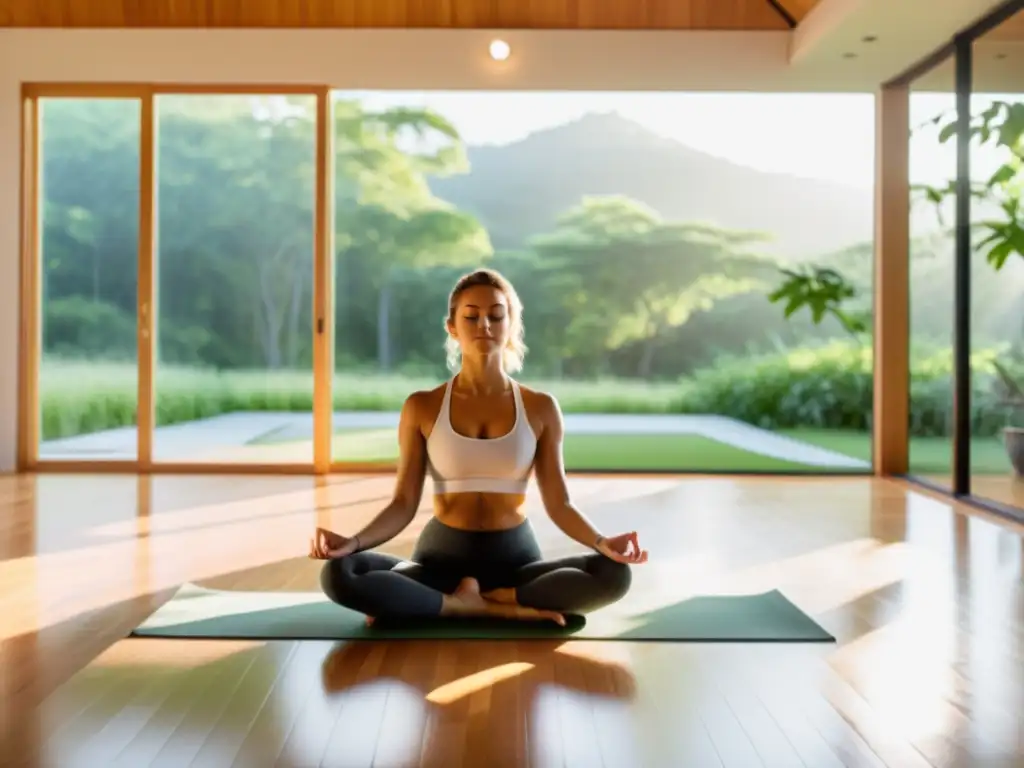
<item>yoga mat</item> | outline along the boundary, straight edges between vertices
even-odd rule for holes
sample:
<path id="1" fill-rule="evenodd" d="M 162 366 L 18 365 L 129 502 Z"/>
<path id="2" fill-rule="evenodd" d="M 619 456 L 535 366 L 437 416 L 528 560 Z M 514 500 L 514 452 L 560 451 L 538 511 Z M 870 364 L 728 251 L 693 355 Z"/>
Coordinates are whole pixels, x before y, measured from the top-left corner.
<path id="1" fill-rule="evenodd" d="M 626 600 L 574 621 L 564 628 L 550 622 L 525 622 L 483 619 L 439 619 L 393 625 L 380 621 L 368 628 L 362 615 L 331 603 L 321 593 L 220 591 L 187 584 L 131 634 L 140 637 L 216 639 L 340 640 L 363 639 L 492 639 L 565 638 L 596 640 L 700 642 L 835 642 L 835 638 L 776 590 L 754 595 L 711 595 L 694 597 L 650 611 L 631 611 Z"/>

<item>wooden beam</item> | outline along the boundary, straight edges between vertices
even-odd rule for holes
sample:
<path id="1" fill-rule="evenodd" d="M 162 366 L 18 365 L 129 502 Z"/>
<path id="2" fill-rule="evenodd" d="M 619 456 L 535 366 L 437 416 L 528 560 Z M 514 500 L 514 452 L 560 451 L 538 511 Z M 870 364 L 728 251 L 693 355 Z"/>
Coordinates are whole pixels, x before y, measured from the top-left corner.
<path id="1" fill-rule="evenodd" d="M 876 97 L 875 242 L 874 287 L 874 361 L 873 452 L 875 474 L 882 476 L 905 474 L 908 469 L 909 407 L 909 220 L 910 211 L 909 180 L 909 143 L 910 137 L 909 86 L 885 86 Z"/>
<path id="2" fill-rule="evenodd" d="M 822 0 L 767 0 L 770 4 L 777 6 L 798 25 Z"/>
<path id="3" fill-rule="evenodd" d="M 203 2 L 99 2 L 95 0 L 0 0 L 0 27 L 186 28 L 428 28 L 533 29 L 719 29 L 738 30 L 787 29 L 786 21 L 764 0 L 452 0 L 428 2 L 421 0 L 308 0 L 300 3 L 293 0 L 207 0 Z"/>
<path id="4" fill-rule="evenodd" d="M 155 168 L 157 143 L 154 96 L 150 91 L 140 101 L 139 187 L 137 287 L 137 349 L 138 381 L 137 404 L 137 460 L 141 471 L 150 471 L 153 459 L 153 433 L 155 426 L 155 383 L 154 378 L 156 359 L 155 329 L 156 281 L 157 268 Z"/>
<path id="5" fill-rule="evenodd" d="M 19 381 L 17 467 L 19 471 L 30 471 L 37 462 L 40 430 L 40 416 L 38 382 L 40 359 L 40 306 L 41 290 L 39 249 L 40 239 L 39 212 L 39 129 L 40 121 L 38 100 L 23 92 L 21 99 L 21 167 L 20 272 L 20 318 L 18 362 Z"/>
<path id="6" fill-rule="evenodd" d="M 327 474 L 331 468 L 333 443 L 333 399 L 335 318 L 333 297 L 334 293 L 334 226 L 335 196 L 334 192 L 335 156 L 334 131 L 335 125 L 330 88 L 324 87 L 317 91 L 316 130 L 316 166 L 314 275 L 313 358 L 314 369 L 313 424 L 313 463 L 316 474 Z"/>

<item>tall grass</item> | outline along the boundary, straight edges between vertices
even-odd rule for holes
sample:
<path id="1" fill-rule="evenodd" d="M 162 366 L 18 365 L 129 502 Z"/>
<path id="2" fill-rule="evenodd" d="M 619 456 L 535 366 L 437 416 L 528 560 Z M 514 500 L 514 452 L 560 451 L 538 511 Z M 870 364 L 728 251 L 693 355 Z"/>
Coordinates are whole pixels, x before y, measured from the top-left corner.
<path id="1" fill-rule="evenodd" d="M 307 371 L 217 371 L 160 365 L 155 375 L 156 419 L 158 425 L 181 423 L 226 413 L 252 411 L 312 412 L 313 405 L 313 375 Z M 134 424 L 137 416 L 137 369 L 131 364 L 45 359 L 41 367 L 40 394 L 43 438 L 49 440 Z M 635 413 L 668 413 L 679 409 L 680 392 L 679 384 L 632 381 L 548 381 L 524 379 L 524 384 L 553 392 L 566 412 Z M 333 378 L 333 401 L 335 410 L 370 411 L 398 411 L 411 391 L 438 386 L 438 379 L 400 375 L 353 374 L 338 371 Z"/>
<path id="2" fill-rule="evenodd" d="M 824 346 L 750 358 L 722 359 L 714 366 L 678 382 L 647 382 L 639 380 L 534 380 L 524 376 L 523 383 L 555 394 L 565 413 L 716 414 L 775 430 L 801 428 L 864 431 L 871 429 L 873 402 L 873 364 L 871 348 L 842 341 Z M 310 371 L 218 371 L 160 366 L 156 374 L 156 424 L 168 425 L 235 412 L 258 411 L 312 412 L 314 380 Z M 41 367 L 42 435 L 47 440 L 135 424 L 137 373 L 133 365 L 47 359 Z M 914 436 L 938 436 L 950 434 L 952 409 L 952 357 L 947 349 L 918 357 L 912 360 L 910 430 Z M 438 386 L 439 379 L 406 375 L 360 374 L 339 371 L 333 380 L 335 410 L 397 411 L 411 391 Z M 1007 420 L 991 389 L 991 355 L 975 354 L 971 422 L 973 435 L 994 436 Z"/>

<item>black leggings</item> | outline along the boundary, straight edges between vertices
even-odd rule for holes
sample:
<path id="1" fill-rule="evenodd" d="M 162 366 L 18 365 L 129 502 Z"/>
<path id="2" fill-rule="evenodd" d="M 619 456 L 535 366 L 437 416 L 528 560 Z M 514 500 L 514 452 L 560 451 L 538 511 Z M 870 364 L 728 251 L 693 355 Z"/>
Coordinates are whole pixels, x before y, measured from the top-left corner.
<path id="1" fill-rule="evenodd" d="M 432 517 L 420 535 L 411 562 L 370 550 L 326 562 L 320 575 L 323 592 L 336 603 L 375 618 L 426 618 L 440 615 L 444 595 L 452 593 L 463 578 L 471 577 L 477 579 L 483 592 L 501 588 L 514 588 L 517 602 L 522 606 L 580 616 L 619 600 L 625 595 L 631 585 L 631 572 L 628 565 L 618 563 L 598 553 L 543 560 L 531 526 L 527 521 L 515 528 L 501 531 L 466 531 L 448 526 Z"/>

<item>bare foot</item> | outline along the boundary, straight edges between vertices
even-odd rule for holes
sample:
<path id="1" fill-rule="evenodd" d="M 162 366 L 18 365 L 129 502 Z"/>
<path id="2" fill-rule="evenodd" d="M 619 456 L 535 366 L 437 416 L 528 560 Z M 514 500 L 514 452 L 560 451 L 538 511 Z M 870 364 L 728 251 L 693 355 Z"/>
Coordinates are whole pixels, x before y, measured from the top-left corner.
<path id="1" fill-rule="evenodd" d="M 516 604 L 515 588 L 498 588 L 488 592 L 482 593 L 482 597 L 486 600 L 493 602 L 512 605 Z"/>
<path id="2" fill-rule="evenodd" d="M 464 578 L 458 585 L 453 593 L 445 596 L 442 614 L 453 615 L 478 616 L 487 615 L 488 603 L 480 593 L 478 581 L 471 578 Z"/>
<path id="3" fill-rule="evenodd" d="M 551 611 L 544 611 L 517 605 L 490 600 L 481 595 L 478 582 L 474 579 L 468 578 L 461 581 L 453 594 L 446 599 L 443 611 L 453 615 L 482 616 L 493 616 L 515 620 L 532 621 L 553 621 L 561 626 L 565 626 L 565 619 L 561 614 Z"/>

